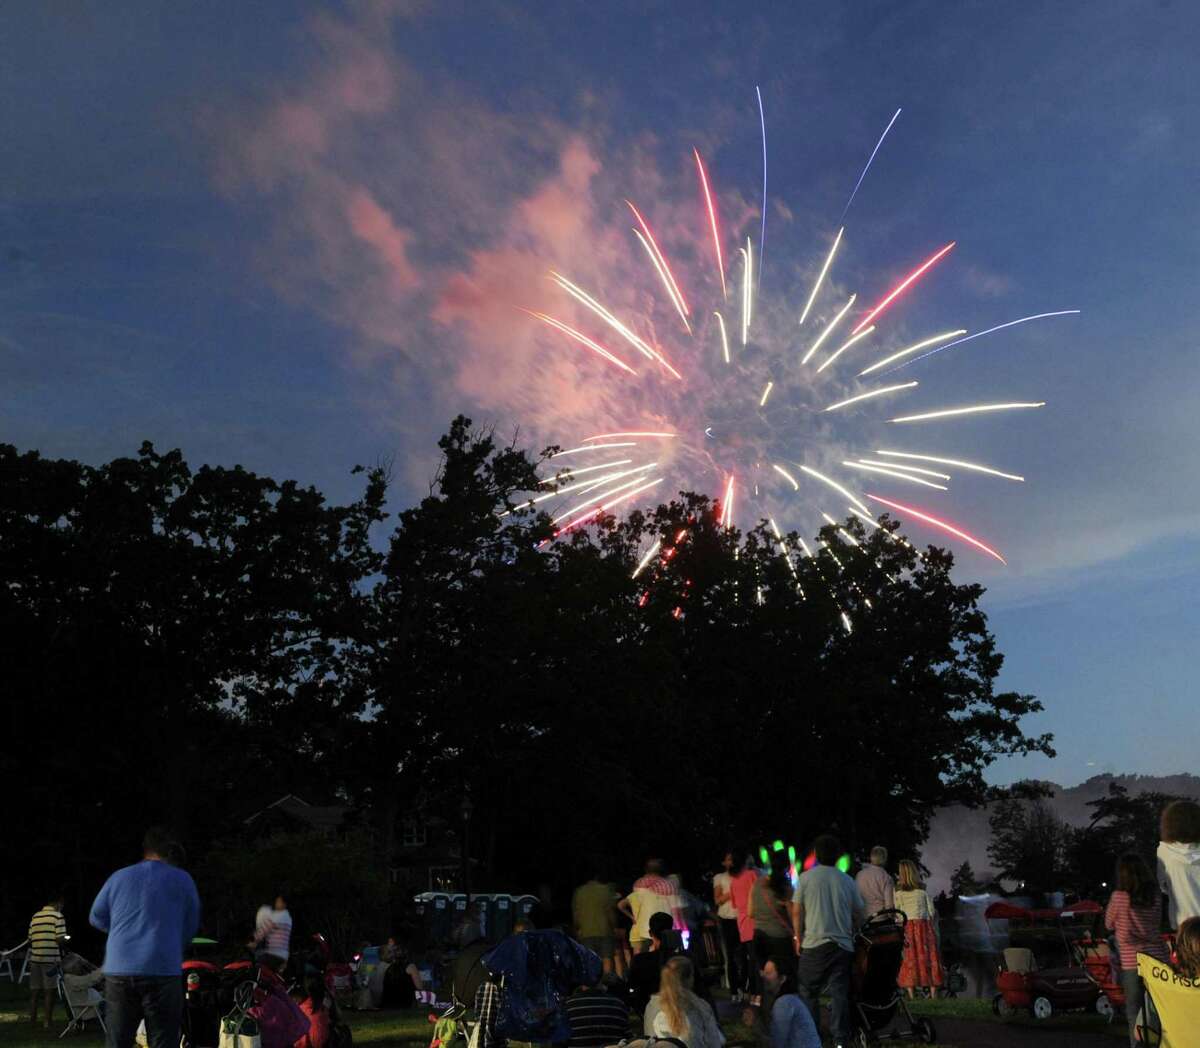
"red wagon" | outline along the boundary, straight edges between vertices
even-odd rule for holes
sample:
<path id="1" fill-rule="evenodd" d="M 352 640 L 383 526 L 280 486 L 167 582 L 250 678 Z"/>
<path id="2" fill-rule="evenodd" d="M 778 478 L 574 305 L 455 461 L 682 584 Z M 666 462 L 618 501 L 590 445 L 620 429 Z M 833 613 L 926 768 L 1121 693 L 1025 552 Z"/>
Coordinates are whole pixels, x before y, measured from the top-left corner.
<path id="1" fill-rule="evenodd" d="M 1001 902 L 991 904 L 984 913 L 987 919 L 1008 919 L 1010 946 L 1004 950 L 997 976 L 997 993 L 992 1001 L 995 1014 L 1005 1016 L 1024 1009 L 1041 1020 L 1061 1011 L 1093 1010 L 1112 1019 L 1115 1006 L 1125 1002 L 1113 973 L 1108 945 L 1094 936 L 1103 911 L 1096 902 L 1082 901 L 1067 909 L 1028 909 Z"/>

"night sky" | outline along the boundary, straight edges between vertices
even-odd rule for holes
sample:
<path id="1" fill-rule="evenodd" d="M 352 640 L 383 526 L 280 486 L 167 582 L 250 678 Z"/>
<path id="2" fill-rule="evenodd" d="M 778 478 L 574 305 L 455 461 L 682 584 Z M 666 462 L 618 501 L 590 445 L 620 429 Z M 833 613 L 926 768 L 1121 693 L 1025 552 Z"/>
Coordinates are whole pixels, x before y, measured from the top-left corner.
<path id="1" fill-rule="evenodd" d="M 544 277 L 555 266 L 632 316 L 696 376 L 715 362 L 710 330 L 686 340 L 632 237 L 625 195 L 643 205 L 703 315 L 718 294 L 691 152 L 701 149 L 715 184 L 729 252 L 759 233 L 762 167 L 755 86 L 762 88 L 768 135 L 768 210 L 760 289 L 761 341 L 730 371 L 792 357 L 811 339 L 795 322 L 871 147 L 897 108 L 904 107 L 846 218 L 845 243 L 817 311 L 827 318 L 853 289 L 865 307 L 944 242 L 955 251 L 889 314 L 879 351 L 949 328 L 981 329 L 1032 313 L 1082 310 L 975 341 L 893 374 L 922 383 L 902 405 L 917 410 L 989 401 L 1046 400 L 1040 411 L 897 430 L 876 410 L 827 432 L 781 398 L 764 432 L 795 445 L 795 460 L 838 464 L 841 449 L 911 448 L 989 463 L 1028 477 L 1025 485 L 957 477 L 949 494 L 840 477 L 951 518 L 1005 552 L 1007 568 L 959 544 L 958 578 L 979 579 L 1006 664 L 1000 686 L 1039 694 L 1049 709 L 1025 727 L 1055 733 L 1059 756 L 999 764 L 995 781 L 1036 776 L 1072 784 L 1100 771 L 1166 773 L 1195 770 L 1200 509 L 1197 320 L 1200 267 L 1200 7 L 1180 2 L 732 4 L 575 2 L 382 4 L 61 2 L 8 0 L 0 15 L 0 441 L 95 463 L 135 451 L 144 438 L 189 458 L 295 477 L 344 500 L 359 490 L 351 467 L 394 458 L 397 508 L 426 488 L 437 437 L 459 410 L 537 445 L 667 417 L 656 378 L 628 394 L 619 375 L 540 328 L 515 307 L 551 311 L 584 326 Z M 805 492 L 770 504 L 782 522 L 813 534 Z M 674 485 L 717 489 L 698 472 Z M 687 410 L 708 411 L 702 381 Z M 920 542 L 936 539 L 914 522 L 905 531 Z"/>

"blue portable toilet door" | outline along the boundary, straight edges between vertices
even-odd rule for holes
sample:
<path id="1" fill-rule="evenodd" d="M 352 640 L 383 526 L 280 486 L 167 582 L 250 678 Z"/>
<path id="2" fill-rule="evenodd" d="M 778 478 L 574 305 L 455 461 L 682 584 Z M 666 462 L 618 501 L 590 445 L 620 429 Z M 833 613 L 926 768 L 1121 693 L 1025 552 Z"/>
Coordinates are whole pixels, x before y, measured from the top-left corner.
<path id="1" fill-rule="evenodd" d="M 498 942 L 509 935 L 512 931 L 514 910 L 512 898 L 508 895 L 500 894 L 493 894 L 489 906 L 489 917 L 487 929 L 487 937 L 490 942 Z"/>

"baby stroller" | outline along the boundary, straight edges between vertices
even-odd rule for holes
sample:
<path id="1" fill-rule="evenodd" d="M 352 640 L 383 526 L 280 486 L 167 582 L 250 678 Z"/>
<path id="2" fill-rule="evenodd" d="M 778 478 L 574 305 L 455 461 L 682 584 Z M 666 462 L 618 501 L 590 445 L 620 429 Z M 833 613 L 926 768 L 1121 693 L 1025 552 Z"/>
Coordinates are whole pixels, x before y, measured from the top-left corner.
<path id="1" fill-rule="evenodd" d="M 181 1048 L 216 1048 L 219 1041 L 219 1029 L 221 1013 L 218 1001 L 220 982 L 220 972 L 216 965 L 208 961 L 196 959 L 190 959 L 183 962 L 182 973 L 184 984 L 184 1005 L 181 1024 Z"/>
<path id="2" fill-rule="evenodd" d="M 890 1039 L 910 1039 L 932 1044 L 936 1041 L 934 1026 L 928 1018 L 913 1018 L 898 987 L 898 978 L 904 949 L 906 916 L 900 910 L 884 910 L 872 916 L 857 935 L 855 959 L 852 974 L 852 1005 L 857 1028 L 857 1044 L 864 1047 L 880 1040 L 880 1031 L 890 1026 L 898 1010 L 903 1016 L 908 1030 L 892 1028 L 884 1036 Z"/>

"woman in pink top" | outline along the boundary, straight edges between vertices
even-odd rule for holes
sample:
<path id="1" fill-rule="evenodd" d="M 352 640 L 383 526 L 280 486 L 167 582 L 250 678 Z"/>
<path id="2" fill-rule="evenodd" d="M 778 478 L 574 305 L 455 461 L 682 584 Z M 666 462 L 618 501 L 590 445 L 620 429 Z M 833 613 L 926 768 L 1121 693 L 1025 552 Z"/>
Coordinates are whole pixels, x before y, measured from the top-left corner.
<path id="1" fill-rule="evenodd" d="M 759 878 L 759 872 L 748 862 L 745 867 L 731 877 L 729 888 L 730 899 L 736 911 L 738 934 L 740 942 L 750 960 L 747 981 L 747 991 L 752 995 L 761 992 L 760 987 L 761 976 L 755 963 L 752 945 L 754 937 L 754 922 L 749 910 L 749 902 L 752 891 Z"/>
<path id="2" fill-rule="evenodd" d="M 1105 925 L 1115 933 L 1120 958 L 1122 986 L 1125 992 L 1130 1044 L 1136 1046 L 1135 1020 L 1143 1004 L 1143 987 L 1137 971 L 1137 953 L 1143 953 L 1164 962 L 1169 962 L 1169 956 L 1160 935 L 1160 900 L 1155 879 L 1147 863 L 1138 854 L 1128 853 L 1118 859 L 1116 874 L 1116 886 L 1106 908 Z"/>

